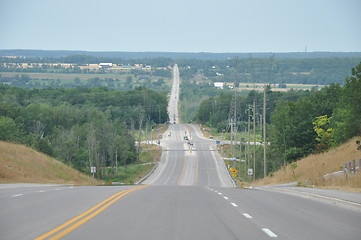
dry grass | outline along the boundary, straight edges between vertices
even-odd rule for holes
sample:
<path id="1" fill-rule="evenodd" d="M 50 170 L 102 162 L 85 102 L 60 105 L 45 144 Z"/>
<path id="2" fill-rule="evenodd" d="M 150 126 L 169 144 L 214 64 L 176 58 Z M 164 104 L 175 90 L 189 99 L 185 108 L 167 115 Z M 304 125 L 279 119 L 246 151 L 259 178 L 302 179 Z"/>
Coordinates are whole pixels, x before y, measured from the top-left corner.
<path id="1" fill-rule="evenodd" d="M 295 181 L 306 185 L 313 185 L 321 187 L 338 189 L 352 191 L 361 192 L 361 173 L 359 172 L 353 175 L 346 176 L 332 177 L 325 179 L 323 176 L 330 173 L 343 170 L 343 166 L 346 161 L 356 160 L 361 158 L 361 151 L 357 149 L 356 140 L 361 140 L 361 137 L 355 137 L 346 143 L 325 153 L 317 154 L 309 156 L 296 162 L 297 166 L 293 165 L 295 168 L 292 170 L 291 164 L 290 164 L 276 172 L 272 176 L 256 181 L 253 185 L 269 185 L 286 183 Z"/>
<path id="2" fill-rule="evenodd" d="M 51 183 L 64 184 L 87 185 L 94 185 L 101 184 L 102 182 L 95 180 L 89 176 L 83 174 L 48 156 L 22 145 L 5 142 L 0 141 L 0 183 Z"/>

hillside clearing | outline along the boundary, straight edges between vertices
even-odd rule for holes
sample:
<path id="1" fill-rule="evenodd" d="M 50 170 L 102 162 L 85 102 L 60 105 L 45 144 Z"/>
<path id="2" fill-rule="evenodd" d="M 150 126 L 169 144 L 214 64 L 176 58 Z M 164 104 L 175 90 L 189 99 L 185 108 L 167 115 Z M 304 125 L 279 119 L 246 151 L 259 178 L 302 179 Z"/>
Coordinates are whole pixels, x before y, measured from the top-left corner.
<path id="1" fill-rule="evenodd" d="M 356 141 L 361 139 L 361 137 L 355 137 L 343 145 L 320 154 L 311 155 L 292 164 L 290 164 L 267 177 L 257 181 L 252 185 L 272 185 L 293 182 L 298 182 L 298 185 L 307 186 L 315 186 L 325 188 L 329 188 L 357 192 L 361 192 L 361 174 L 359 170 L 356 174 L 349 174 L 347 178 L 345 175 L 335 176 L 325 179 L 323 176 L 327 174 L 343 170 L 343 166 L 346 161 L 357 160 L 361 158 L 361 151 L 357 149 Z"/>
<path id="2" fill-rule="evenodd" d="M 103 183 L 88 176 L 83 174 L 72 168 L 67 166 L 59 161 L 44 154 L 38 152 L 28 147 L 22 145 L 5 142 L 0 141 L 0 183 L 49 183 L 64 184 L 87 185 L 95 185 Z"/>

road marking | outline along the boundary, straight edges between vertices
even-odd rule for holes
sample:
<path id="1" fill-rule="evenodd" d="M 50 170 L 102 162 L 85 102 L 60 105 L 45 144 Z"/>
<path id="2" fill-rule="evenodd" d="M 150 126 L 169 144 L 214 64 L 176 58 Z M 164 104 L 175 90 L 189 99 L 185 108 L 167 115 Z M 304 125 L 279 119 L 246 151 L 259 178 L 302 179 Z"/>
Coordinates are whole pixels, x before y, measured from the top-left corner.
<path id="1" fill-rule="evenodd" d="M 229 198 L 225 196 L 224 195 L 224 199 L 228 200 Z"/>
<path id="2" fill-rule="evenodd" d="M 231 203 L 232 206 L 237 207 L 238 207 L 238 205 L 234 203 Z"/>
<path id="3" fill-rule="evenodd" d="M 23 194 L 15 194 L 17 195 L 13 195 L 12 197 L 16 197 L 23 196 Z"/>
<path id="4" fill-rule="evenodd" d="M 179 186 L 183 178 L 186 167 L 186 157 L 184 160 L 184 164 L 181 175 L 178 182 L 178 184 Z"/>
<path id="5" fill-rule="evenodd" d="M 118 192 L 107 199 L 100 203 L 83 213 L 59 226 L 37 238 L 34 240 L 41 240 L 53 235 L 57 233 L 58 231 L 59 233 L 49 239 L 53 240 L 59 239 L 74 230 L 94 217 L 103 211 L 115 202 L 124 196 L 134 191 L 136 191 L 149 186 L 150 185 L 144 185 L 142 186 L 136 187 Z M 70 224 L 74 224 L 60 232 L 59 231 L 70 225 Z"/>
<path id="6" fill-rule="evenodd" d="M 262 230 L 270 237 L 275 238 L 279 237 L 277 235 L 267 228 L 262 228 Z"/>
<path id="7" fill-rule="evenodd" d="M 254 218 L 247 213 L 243 213 L 243 217 L 244 216 L 249 219 L 250 219 Z"/>
<path id="8" fill-rule="evenodd" d="M 199 158 L 197 154 L 196 163 L 196 185 L 198 185 L 198 181 L 199 177 L 198 178 L 199 172 Z"/>
<path id="9" fill-rule="evenodd" d="M 44 190 L 39 190 L 41 191 L 36 191 L 39 193 L 47 192 Z"/>
<path id="10" fill-rule="evenodd" d="M 222 193 L 220 192 L 217 193 L 220 195 L 222 195 Z"/>

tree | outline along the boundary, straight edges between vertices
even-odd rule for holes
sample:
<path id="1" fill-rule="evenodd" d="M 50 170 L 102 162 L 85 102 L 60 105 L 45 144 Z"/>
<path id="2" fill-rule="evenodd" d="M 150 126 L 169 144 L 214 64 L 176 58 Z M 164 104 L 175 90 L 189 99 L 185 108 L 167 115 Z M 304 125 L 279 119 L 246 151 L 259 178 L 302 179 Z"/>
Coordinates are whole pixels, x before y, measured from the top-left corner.
<path id="1" fill-rule="evenodd" d="M 354 136 L 361 135 L 361 71 L 361 61 L 356 67 L 352 69 L 352 76 L 345 79 L 345 84 L 342 90 L 341 97 L 336 109 L 333 115 L 332 125 L 334 129 L 334 138 L 336 143 L 341 143 L 345 141 Z"/>
<path id="2" fill-rule="evenodd" d="M 316 141 L 317 139 L 318 143 L 316 146 L 315 152 L 322 152 L 326 150 L 330 147 L 333 137 L 333 130 L 330 126 L 331 118 L 333 117 L 327 117 L 329 116 L 326 115 L 322 116 L 316 117 L 316 119 L 313 123 L 314 127 L 314 131 L 316 132 L 317 136 Z"/>
<path id="3" fill-rule="evenodd" d="M 13 141 L 17 140 L 18 136 L 19 136 L 20 130 L 16 123 L 13 119 L 8 117 L 0 116 L 0 140 L 7 141 Z"/>

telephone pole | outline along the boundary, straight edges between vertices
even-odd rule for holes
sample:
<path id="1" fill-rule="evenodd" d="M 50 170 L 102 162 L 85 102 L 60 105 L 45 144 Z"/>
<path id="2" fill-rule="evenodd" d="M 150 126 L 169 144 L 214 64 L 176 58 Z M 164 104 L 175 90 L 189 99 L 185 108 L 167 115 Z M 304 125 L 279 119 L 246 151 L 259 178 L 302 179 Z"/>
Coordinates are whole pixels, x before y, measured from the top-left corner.
<path id="1" fill-rule="evenodd" d="M 235 91 L 232 99 L 228 119 L 228 120 L 231 130 L 231 139 L 232 157 L 235 157 L 235 146 L 233 146 L 237 144 L 237 136 L 236 138 L 237 132 L 237 122 L 238 118 L 237 113 L 237 96 Z"/>
<path id="2" fill-rule="evenodd" d="M 251 157 L 250 148 L 250 142 L 251 138 L 250 133 L 251 124 L 250 117 L 251 117 L 250 112 L 250 106 L 248 106 L 248 137 L 247 142 L 248 140 L 247 149 L 247 169 L 249 169 L 251 167 L 250 162 Z M 249 176 L 248 179 L 249 180 L 250 180 Z"/>
<path id="3" fill-rule="evenodd" d="M 254 154 L 253 158 L 254 156 L 253 169 L 253 181 L 255 180 L 256 170 L 256 99 L 254 99 L 253 106 L 253 129 L 254 141 L 253 145 L 254 143 Z"/>
<path id="4" fill-rule="evenodd" d="M 267 92 L 267 88 L 265 84 L 264 88 L 263 111 L 263 130 L 264 152 L 264 179 L 267 175 L 267 166 L 266 151 L 267 149 L 266 144 L 267 146 L 266 139 L 266 112 Z"/>

